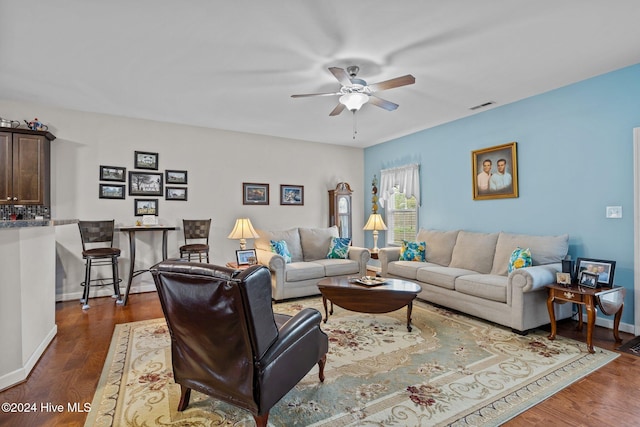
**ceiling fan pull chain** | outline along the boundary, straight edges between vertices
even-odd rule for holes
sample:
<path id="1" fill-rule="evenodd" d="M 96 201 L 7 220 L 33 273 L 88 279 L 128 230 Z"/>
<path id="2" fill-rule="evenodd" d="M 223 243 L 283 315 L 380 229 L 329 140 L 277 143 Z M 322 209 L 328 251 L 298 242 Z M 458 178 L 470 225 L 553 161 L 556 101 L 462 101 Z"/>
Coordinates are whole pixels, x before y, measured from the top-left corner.
<path id="1" fill-rule="evenodd" d="M 353 110 L 353 137 L 354 141 L 356 139 L 357 129 L 356 111 L 357 110 Z"/>

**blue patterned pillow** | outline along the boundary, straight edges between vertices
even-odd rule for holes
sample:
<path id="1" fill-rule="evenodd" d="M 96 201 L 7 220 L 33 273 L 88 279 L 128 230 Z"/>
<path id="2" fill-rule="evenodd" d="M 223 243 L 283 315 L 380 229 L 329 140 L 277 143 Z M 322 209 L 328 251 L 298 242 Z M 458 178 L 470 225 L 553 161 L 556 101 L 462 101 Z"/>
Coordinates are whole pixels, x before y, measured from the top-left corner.
<path id="1" fill-rule="evenodd" d="M 348 238 L 332 237 L 328 253 L 326 258 L 333 259 L 346 259 L 348 255 L 349 246 L 352 240 Z"/>
<path id="2" fill-rule="evenodd" d="M 272 240 L 270 241 L 271 247 L 271 251 L 276 253 L 281 256 L 285 259 L 285 263 L 292 263 L 292 258 L 285 240 L 276 241 Z"/>
<path id="3" fill-rule="evenodd" d="M 411 242 L 404 240 L 403 241 L 400 254 L 400 260 L 408 261 L 412 261 L 425 262 L 425 252 L 426 246 L 425 242 Z"/>
<path id="4" fill-rule="evenodd" d="M 531 266 L 532 264 L 531 252 L 529 248 L 524 249 L 517 247 L 512 253 L 509 261 L 508 270 L 508 274 L 517 269 Z"/>

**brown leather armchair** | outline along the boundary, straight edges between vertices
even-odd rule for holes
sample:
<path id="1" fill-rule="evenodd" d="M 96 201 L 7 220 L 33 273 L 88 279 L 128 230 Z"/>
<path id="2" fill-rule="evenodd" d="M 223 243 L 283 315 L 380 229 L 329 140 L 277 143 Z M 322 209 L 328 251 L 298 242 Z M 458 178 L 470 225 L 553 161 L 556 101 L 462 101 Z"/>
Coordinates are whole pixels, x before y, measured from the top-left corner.
<path id="1" fill-rule="evenodd" d="M 319 368 L 319 379 L 324 382 L 324 368 L 329 339 L 320 328 L 321 315 L 317 310 L 305 308 L 294 317 L 273 313 L 271 298 L 271 273 L 265 266 L 254 266 L 242 271 L 212 265 L 167 259 L 151 269 L 171 337 L 172 360 L 175 382 L 181 385 L 181 396 L 177 411 L 182 411 L 188 407 L 191 389 L 250 411 L 255 419 L 257 426 L 266 426 L 270 409 L 310 371 L 317 362 Z"/>

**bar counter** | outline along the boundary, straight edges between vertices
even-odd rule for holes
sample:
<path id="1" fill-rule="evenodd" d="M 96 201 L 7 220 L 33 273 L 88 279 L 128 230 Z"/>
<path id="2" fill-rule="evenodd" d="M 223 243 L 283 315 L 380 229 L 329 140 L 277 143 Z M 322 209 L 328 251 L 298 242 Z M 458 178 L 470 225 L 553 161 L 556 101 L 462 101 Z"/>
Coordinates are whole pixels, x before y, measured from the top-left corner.
<path id="1" fill-rule="evenodd" d="M 0 391 L 25 380 L 57 332 L 55 321 L 56 247 L 55 227 L 78 223 L 75 219 L 66 220 L 28 220 L 0 221 L 0 343 Z"/>

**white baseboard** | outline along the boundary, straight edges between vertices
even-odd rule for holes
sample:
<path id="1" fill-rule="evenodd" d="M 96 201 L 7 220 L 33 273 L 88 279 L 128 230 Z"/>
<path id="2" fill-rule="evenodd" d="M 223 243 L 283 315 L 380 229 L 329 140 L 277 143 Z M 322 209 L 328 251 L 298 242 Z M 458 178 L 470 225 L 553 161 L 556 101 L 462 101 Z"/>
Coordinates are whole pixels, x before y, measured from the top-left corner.
<path id="1" fill-rule="evenodd" d="M 38 347 L 34 351 L 32 355 L 28 358 L 23 367 L 19 368 L 0 377 L 0 391 L 15 385 L 23 381 L 27 378 L 38 361 L 54 338 L 57 333 L 57 325 L 54 324 L 53 328 L 51 330 L 45 337 Z"/>

